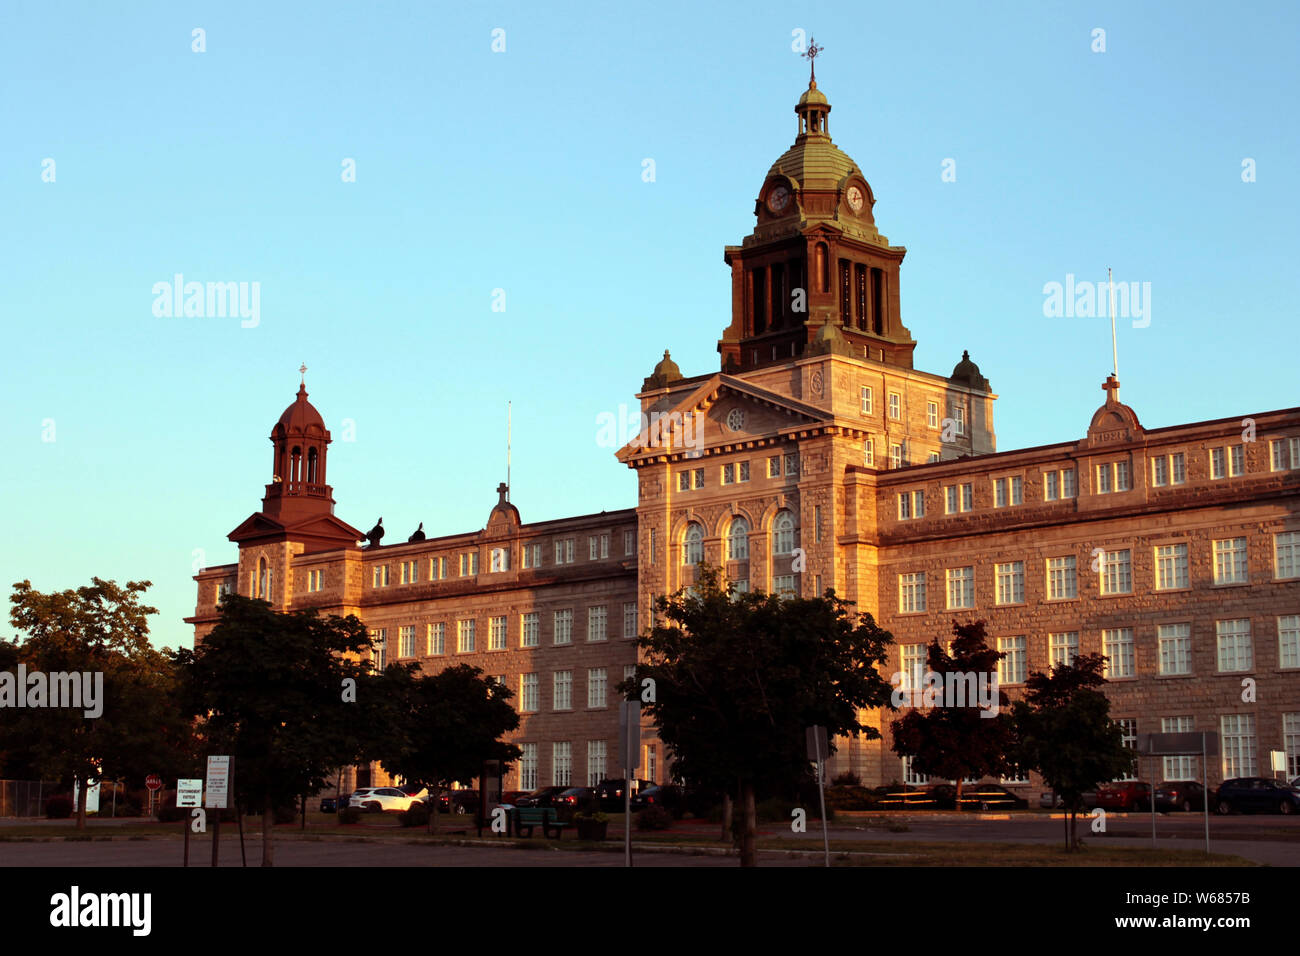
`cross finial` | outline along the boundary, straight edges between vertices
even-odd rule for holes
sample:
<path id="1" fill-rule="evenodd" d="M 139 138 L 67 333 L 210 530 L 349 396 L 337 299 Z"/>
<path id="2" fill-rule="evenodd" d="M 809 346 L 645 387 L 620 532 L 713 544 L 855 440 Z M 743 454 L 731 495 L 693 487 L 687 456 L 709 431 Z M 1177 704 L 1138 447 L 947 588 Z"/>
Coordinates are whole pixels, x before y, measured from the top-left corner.
<path id="1" fill-rule="evenodd" d="M 305 372 L 307 371 L 307 367 L 304 362 L 300 367 L 299 370 L 302 377 L 302 381 L 301 383 L 305 385 Z"/>
<path id="2" fill-rule="evenodd" d="M 815 42 L 815 38 L 810 38 L 810 44 L 807 50 L 800 55 L 810 60 L 810 88 L 816 88 L 815 77 L 815 60 L 826 48 L 817 46 Z"/>
<path id="3" fill-rule="evenodd" d="M 503 482 L 498 485 L 497 489 L 499 496 L 499 504 L 505 504 L 508 500 L 507 498 L 509 487 L 506 483 Z"/>

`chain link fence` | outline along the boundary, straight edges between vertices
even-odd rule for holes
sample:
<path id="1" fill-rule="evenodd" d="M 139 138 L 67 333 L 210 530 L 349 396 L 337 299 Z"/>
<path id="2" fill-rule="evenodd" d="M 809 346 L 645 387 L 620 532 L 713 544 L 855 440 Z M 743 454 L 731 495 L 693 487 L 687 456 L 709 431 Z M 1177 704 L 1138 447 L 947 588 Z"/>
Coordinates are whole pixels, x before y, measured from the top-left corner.
<path id="1" fill-rule="evenodd" d="M 0 780 L 0 817 L 44 817 L 44 800 L 57 791 L 58 783 L 49 781 Z"/>

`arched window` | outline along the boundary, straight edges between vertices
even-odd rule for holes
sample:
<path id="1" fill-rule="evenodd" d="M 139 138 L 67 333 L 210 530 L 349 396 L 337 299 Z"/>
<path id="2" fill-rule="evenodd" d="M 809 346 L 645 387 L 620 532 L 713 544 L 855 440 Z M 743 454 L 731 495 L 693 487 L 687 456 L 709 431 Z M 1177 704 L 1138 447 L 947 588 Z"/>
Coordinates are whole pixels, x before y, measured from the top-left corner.
<path id="1" fill-rule="evenodd" d="M 748 560 L 749 556 L 748 547 L 748 536 L 750 529 L 748 521 L 743 517 L 737 516 L 730 524 L 728 539 L 728 560 Z"/>
<path id="2" fill-rule="evenodd" d="M 703 528 L 697 523 L 692 522 L 688 525 L 684 536 L 683 553 L 683 565 L 693 565 L 703 561 Z"/>
<path id="3" fill-rule="evenodd" d="M 312 447 L 308 449 L 307 458 L 307 474 L 306 481 L 310 484 L 314 484 L 319 483 L 318 472 L 318 456 L 316 447 Z"/>
<path id="4" fill-rule="evenodd" d="M 781 511 L 776 517 L 772 525 L 773 551 L 775 555 L 784 555 L 792 553 L 794 549 L 794 532 L 795 524 L 793 515 L 788 511 Z"/>
<path id="5" fill-rule="evenodd" d="M 254 597 L 266 601 L 271 601 L 271 570 L 265 557 L 259 558 L 257 576 L 254 588 Z"/>
<path id="6" fill-rule="evenodd" d="M 301 460 L 302 452 L 300 446 L 294 446 L 291 453 L 291 459 L 289 481 L 294 482 L 301 481 L 302 477 L 301 470 Z"/>

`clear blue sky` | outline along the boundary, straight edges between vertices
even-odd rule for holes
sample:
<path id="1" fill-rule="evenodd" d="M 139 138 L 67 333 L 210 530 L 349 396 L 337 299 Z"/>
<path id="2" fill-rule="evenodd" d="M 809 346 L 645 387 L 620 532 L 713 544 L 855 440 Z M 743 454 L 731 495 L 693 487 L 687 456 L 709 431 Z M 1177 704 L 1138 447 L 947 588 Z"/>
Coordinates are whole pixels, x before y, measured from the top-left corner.
<path id="1" fill-rule="evenodd" d="M 609 4 L 235 3 L 7 2 L 0 11 L 0 294 L 6 361 L 0 384 L 0 482 L 8 544 L 0 550 L 0 588 L 25 578 L 47 591 L 105 578 L 151 580 L 156 644 L 188 644 L 195 548 L 213 565 L 235 559 L 225 535 L 258 507 L 271 464 L 270 428 L 295 393 L 304 360 L 312 399 L 337 437 L 352 418 L 356 441 L 332 445 L 328 469 L 342 518 L 365 530 L 382 514 L 393 541 L 423 522 L 432 535 L 482 528 L 504 471 L 506 399 L 514 400 L 514 499 L 526 522 L 635 505 L 635 480 L 596 440 L 596 416 L 631 398 L 666 346 L 688 376 L 717 369 L 716 341 L 729 320 L 730 277 L 721 250 L 751 231 L 754 199 L 771 162 L 791 144 L 807 67 L 792 50 L 792 30 L 804 29 L 826 47 L 817 75 L 833 106 L 830 131 L 872 182 L 880 230 L 909 249 L 902 273 L 902 316 L 918 341 L 916 367 L 947 374 L 967 347 L 1000 395 L 996 418 L 1000 449 L 1075 439 L 1083 433 L 1111 364 L 1108 320 L 1043 317 L 1044 284 L 1106 276 L 1151 283 L 1150 327 L 1119 323 L 1122 394 L 1149 427 L 1294 406 L 1298 198 L 1297 5 L 1265 2 L 1231 15 L 1221 3 Z M 152 287 L 179 272 L 189 280 L 260 282 L 260 325 L 242 329 L 239 318 L 156 318 Z M 1242 183 L 1242 159 L 1256 160 L 1257 182 Z M 206 30 L 206 53 L 191 52 L 193 28 Z M 356 160 L 356 183 L 341 182 L 343 159 Z M 1095 27 L 1106 29 L 1106 53 L 1091 52 Z M 506 290 L 506 312 L 492 312 L 493 289 Z M 505 29 L 505 53 L 491 51 L 493 29 Z M 956 183 L 940 180 L 946 158 L 956 160 Z M 656 181 L 642 181 L 642 159 L 655 160 Z M 55 160 L 55 182 L 42 182 L 44 159 Z"/>

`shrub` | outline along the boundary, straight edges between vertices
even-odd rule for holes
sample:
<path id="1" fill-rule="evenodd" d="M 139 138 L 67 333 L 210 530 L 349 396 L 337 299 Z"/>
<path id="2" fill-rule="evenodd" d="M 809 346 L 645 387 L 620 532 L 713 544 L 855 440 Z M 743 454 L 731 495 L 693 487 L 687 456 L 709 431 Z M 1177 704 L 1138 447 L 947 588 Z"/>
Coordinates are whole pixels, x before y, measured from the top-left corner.
<path id="1" fill-rule="evenodd" d="M 399 819 L 401 826 L 406 828 L 419 827 L 427 827 L 429 820 L 429 808 L 427 804 L 420 802 L 413 802 L 408 810 L 399 813 Z"/>
<path id="2" fill-rule="evenodd" d="M 72 816 L 74 805 L 71 795 L 65 794 L 58 794 L 50 796 L 46 801 L 45 809 L 47 818 L 52 819 L 66 819 Z"/>
<path id="3" fill-rule="evenodd" d="M 339 823 L 344 825 L 359 824 L 363 816 L 361 808 L 350 807 L 346 807 L 339 812 Z"/>
<path id="4" fill-rule="evenodd" d="M 273 809 L 273 824 L 277 825 L 294 823 L 299 821 L 300 817 L 299 809 L 296 805 L 290 804 L 278 806 Z"/>
<path id="5" fill-rule="evenodd" d="M 860 777 L 852 772 L 845 772 L 835 777 L 832 781 L 832 786 L 846 786 L 861 787 L 862 783 Z"/>
<path id="6" fill-rule="evenodd" d="M 657 830 L 668 830 L 672 824 L 672 816 L 665 808 L 657 806 L 648 806 L 637 814 L 637 828 L 644 831 Z"/>
<path id="7" fill-rule="evenodd" d="M 879 799 L 873 791 L 857 785 L 842 785 L 828 788 L 825 793 L 825 800 L 828 811 L 837 810 L 858 811 L 875 809 Z"/>
<path id="8" fill-rule="evenodd" d="M 192 812 L 191 808 L 181 808 L 176 806 L 176 794 L 174 791 L 163 795 L 160 802 L 157 806 L 157 819 L 161 822 L 177 822 L 189 818 Z"/>

